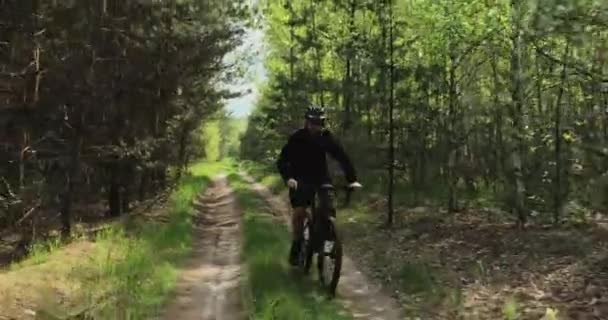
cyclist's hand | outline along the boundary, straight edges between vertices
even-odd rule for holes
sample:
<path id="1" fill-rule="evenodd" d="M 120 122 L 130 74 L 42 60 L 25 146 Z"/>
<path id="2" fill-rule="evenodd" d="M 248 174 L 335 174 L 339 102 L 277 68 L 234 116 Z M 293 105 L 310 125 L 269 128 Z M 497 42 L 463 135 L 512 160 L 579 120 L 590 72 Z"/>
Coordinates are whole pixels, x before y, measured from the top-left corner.
<path id="1" fill-rule="evenodd" d="M 362 185 L 358 182 L 354 181 L 356 182 L 354 182 L 350 184 L 349 184 L 348 188 L 351 189 L 357 189 L 362 188 Z"/>
<path id="2" fill-rule="evenodd" d="M 293 190 L 297 189 L 298 185 L 298 182 L 294 179 L 289 179 L 287 182 L 287 184 L 290 189 L 295 189 Z"/>

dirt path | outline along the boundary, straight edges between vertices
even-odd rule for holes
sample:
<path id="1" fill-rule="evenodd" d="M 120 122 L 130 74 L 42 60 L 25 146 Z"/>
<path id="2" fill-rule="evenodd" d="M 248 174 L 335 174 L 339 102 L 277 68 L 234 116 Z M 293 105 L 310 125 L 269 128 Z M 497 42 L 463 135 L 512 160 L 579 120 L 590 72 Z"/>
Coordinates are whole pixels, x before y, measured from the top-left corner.
<path id="1" fill-rule="evenodd" d="M 338 286 L 337 298 L 352 314 L 355 319 L 384 320 L 401 320 L 405 318 L 397 301 L 385 292 L 382 287 L 374 283 L 359 271 L 352 261 L 352 260 L 345 256 L 340 282 Z M 257 183 L 250 177 L 243 175 L 244 179 L 253 185 L 253 188 L 268 202 L 275 212 L 273 214 L 284 217 L 288 223 L 289 206 L 287 202 L 281 197 L 274 195 L 264 186 Z"/>
<path id="2" fill-rule="evenodd" d="M 234 195 L 228 186 L 226 178 L 222 177 L 216 181 L 195 206 L 200 211 L 195 221 L 194 240 L 194 250 L 192 258 L 185 266 L 177 284 L 174 296 L 160 319 L 201 320 L 237 320 L 246 319 L 245 309 L 242 302 L 240 282 L 242 273 L 241 258 L 241 250 L 242 240 L 240 211 L 237 209 Z"/>

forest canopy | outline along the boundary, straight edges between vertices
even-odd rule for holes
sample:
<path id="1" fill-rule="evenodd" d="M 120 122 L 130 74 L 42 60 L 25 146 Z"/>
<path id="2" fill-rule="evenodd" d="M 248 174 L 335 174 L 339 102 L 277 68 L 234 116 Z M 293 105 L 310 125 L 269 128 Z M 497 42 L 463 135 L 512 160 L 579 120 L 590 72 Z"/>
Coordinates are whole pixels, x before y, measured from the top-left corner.
<path id="1" fill-rule="evenodd" d="M 303 106 L 314 101 L 329 110 L 332 129 L 338 133 L 369 183 L 380 186 L 388 196 L 388 222 L 392 220 L 394 192 L 414 203 L 437 199 L 451 211 L 458 211 L 471 199 L 483 200 L 512 212 L 521 224 L 532 216 L 557 222 L 575 215 L 580 219 L 607 207 L 608 102 L 608 3 L 600 0 L 493 0 L 436 1 L 366 0 L 303 0 L 293 1 L 265 0 L 258 4 L 265 17 L 264 29 L 269 52 L 266 61 L 269 77 L 243 140 L 242 157 L 272 162 L 288 134 L 302 124 Z"/>

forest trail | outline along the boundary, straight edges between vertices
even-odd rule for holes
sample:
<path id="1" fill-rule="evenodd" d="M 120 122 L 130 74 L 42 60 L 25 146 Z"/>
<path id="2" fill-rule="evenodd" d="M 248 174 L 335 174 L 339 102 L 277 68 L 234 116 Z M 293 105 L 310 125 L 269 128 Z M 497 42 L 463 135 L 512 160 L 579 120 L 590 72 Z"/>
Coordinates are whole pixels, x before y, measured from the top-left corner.
<path id="1" fill-rule="evenodd" d="M 241 287 L 241 281 L 243 268 L 241 264 L 242 240 L 240 209 L 238 210 L 233 192 L 229 187 L 224 176 L 214 181 L 213 185 L 198 202 L 195 206 L 198 212 L 194 222 L 194 250 L 191 259 L 183 269 L 177 284 L 175 292 L 160 319 L 203 320 L 239 320 L 247 318 L 242 300 Z"/>
<path id="2" fill-rule="evenodd" d="M 352 315 L 353 319 L 380 320 L 400 320 L 405 318 L 397 300 L 390 296 L 383 287 L 375 283 L 365 276 L 347 256 L 344 256 L 344 263 L 342 269 L 342 274 L 338 286 L 337 295 L 337 299 Z M 265 199 L 274 212 L 272 214 L 285 218 L 285 222 L 289 225 L 289 207 L 286 201 L 282 198 L 273 194 L 268 188 L 261 184 L 256 182 L 253 178 L 243 174 L 243 178 L 257 191 L 259 195 Z"/>

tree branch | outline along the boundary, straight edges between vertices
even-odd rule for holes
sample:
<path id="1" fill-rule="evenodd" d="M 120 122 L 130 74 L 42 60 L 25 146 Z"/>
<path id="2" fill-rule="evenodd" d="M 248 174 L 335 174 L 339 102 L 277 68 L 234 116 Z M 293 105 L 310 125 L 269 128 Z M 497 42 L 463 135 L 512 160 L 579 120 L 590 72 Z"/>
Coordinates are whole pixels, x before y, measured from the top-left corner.
<path id="1" fill-rule="evenodd" d="M 580 66 L 575 64 L 575 62 L 565 62 L 558 58 L 552 56 L 548 53 L 543 50 L 539 45 L 535 43 L 534 45 L 536 49 L 536 53 L 554 63 L 562 65 L 577 71 L 579 74 L 584 75 L 591 78 L 601 77 L 601 74 L 595 73 Z"/>
<path id="2" fill-rule="evenodd" d="M 39 201 L 36 205 L 28 210 L 16 223 L 16 225 L 19 225 L 25 220 L 29 217 L 41 206 L 41 202 Z"/>

